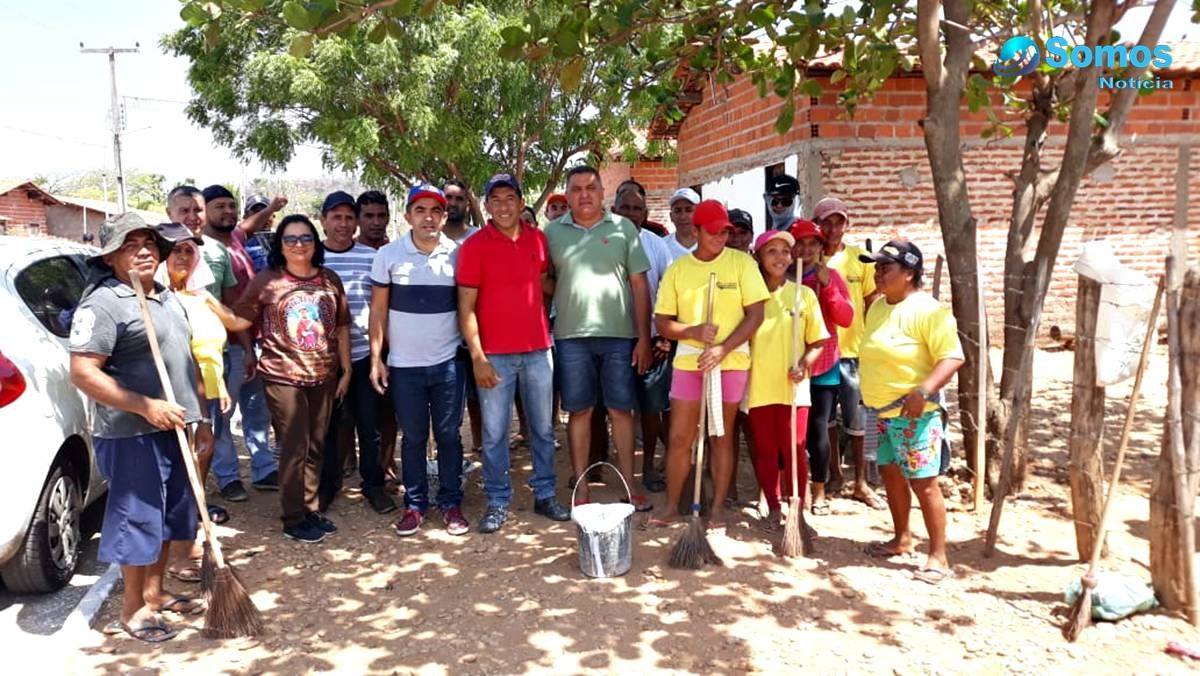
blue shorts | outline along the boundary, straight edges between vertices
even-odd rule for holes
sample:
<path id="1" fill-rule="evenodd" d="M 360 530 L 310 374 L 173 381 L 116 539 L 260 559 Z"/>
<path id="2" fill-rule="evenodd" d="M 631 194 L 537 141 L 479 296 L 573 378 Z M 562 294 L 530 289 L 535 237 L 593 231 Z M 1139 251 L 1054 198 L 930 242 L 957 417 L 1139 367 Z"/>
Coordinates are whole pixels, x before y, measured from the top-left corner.
<path id="1" fill-rule="evenodd" d="M 192 540 L 196 537 L 198 514 L 175 433 L 171 431 L 118 439 L 94 438 L 94 448 L 98 469 L 108 482 L 108 493 L 98 552 L 98 560 L 122 565 L 145 566 L 158 562 L 165 541 Z"/>
<path id="2" fill-rule="evenodd" d="M 555 367 L 560 376 L 561 396 L 561 407 L 568 412 L 577 412 L 592 408 L 598 402 L 598 395 L 602 390 L 605 406 L 618 410 L 633 410 L 637 408 L 635 372 L 631 367 L 634 340 L 623 338 L 574 338 L 557 340 L 556 344 L 558 355 Z"/>

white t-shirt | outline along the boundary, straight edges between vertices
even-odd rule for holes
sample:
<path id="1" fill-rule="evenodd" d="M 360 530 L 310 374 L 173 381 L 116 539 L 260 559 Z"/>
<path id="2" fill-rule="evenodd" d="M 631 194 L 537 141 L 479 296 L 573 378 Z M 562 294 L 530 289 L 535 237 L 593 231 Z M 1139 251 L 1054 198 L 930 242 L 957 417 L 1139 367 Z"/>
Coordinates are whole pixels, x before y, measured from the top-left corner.
<path id="1" fill-rule="evenodd" d="M 666 245 L 671 261 L 673 261 L 696 250 L 697 244 L 693 244 L 689 247 L 683 246 L 676 237 L 676 233 L 672 232 L 666 237 L 661 239 Z"/>
<path id="2" fill-rule="evenodd" d="M 641 229 L 639 233 L 640 240 L 650 263 L 650 268 L 647 272 L 647 277 L 650 296 L 651 312 L 656 303 L 659 284 L 662 277 L 674 259 L 671 254 L 664 239 L 648 230 Z M 652 320 L 651 325 L 651 335 L 658 335 Z"/>

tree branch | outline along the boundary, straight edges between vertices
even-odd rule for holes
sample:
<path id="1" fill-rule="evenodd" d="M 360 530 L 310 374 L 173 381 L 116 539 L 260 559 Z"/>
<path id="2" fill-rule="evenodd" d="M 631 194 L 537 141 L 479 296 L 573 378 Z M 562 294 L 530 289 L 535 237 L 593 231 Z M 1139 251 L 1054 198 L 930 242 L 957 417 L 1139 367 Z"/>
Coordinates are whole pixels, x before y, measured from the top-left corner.
<path id="1" fill-rule="evenodd" d="M 927 87 L 941 89 L 943 82 L 942 63 L 940 49 L 938 12 L 940 5 L 939 0 L 918 0 L 917 18 L 918 40 L 918 47 L 922 71 L 926 79 Z"/>

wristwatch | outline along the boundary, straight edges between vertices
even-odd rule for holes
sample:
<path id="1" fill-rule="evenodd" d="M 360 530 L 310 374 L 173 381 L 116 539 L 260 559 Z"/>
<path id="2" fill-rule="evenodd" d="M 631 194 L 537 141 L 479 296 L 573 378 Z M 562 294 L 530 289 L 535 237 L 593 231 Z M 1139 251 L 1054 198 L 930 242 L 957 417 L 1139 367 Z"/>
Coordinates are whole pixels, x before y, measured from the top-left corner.
<path id="1" fill-rule="evenodd" d="M 931 392 L 926 389 L 922 386 L 919 386 L 916 390 L 922 397 L 927 402 L 933 401 L 936 397 L 936 393 Z"/>
<path id="2" fill-rule="evenodd" d="M 212 426 L 213 422 L 212 418 L 208 417 L 204 417 L 197 421 L 197 425 L 206 425 Z"/>

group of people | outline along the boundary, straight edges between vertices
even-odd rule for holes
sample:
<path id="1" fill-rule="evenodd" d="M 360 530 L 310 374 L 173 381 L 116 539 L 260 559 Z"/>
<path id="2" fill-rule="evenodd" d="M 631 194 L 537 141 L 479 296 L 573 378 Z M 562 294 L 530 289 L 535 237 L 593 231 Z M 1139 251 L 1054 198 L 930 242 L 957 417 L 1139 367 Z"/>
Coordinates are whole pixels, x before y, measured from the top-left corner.
<path id="1" fill-rule="evenodd" d="M 102 226 L 92 281 L 74 315 L 70 340 L 73 382 L 97 403 L 94 433 L 98 465 L 111 484 L 98 556 L 122 564 L 126 587 L 119 629 L 150 642 L 173 637 L 160 612 L 199 612 L 200 602 L 164 591 L 161 579 L 199 580 L 196 514 L 181 455 L 194 452 L 203 482 L 210 473 L 227 503 L 247 500 L 231 430 L 238 409 L 254 489 L 279 491 L 283 535 L 313 544 L 338 530 L 328 515 L 349 459 L 355 459 L 365 500 L 379 514 L 395 511 L 396 431 L 404 509 L 392 528 L 400 537 L 417 534 L 434 507 L 448 533 L 462 535 L 471 527 L 462 509 L 464 448 L 460 432 L 466 408 L 480 458 L 486 507 L 476 526 L 484 534 L 503 528 L 512 498 L 509 431 L 515 402 L 533 462 L 528 482 L 536 515 L 566 522 L 572 511 L 557 498 L 555 423 L 559 406 L 566 412 L 575 506 L 591 499 L 586 469 L 612 438 L 618 470 L 635 484 L 635 446 L 641 430 L 642 482 L 629 498 L 638 512 L 654 510 L 647 492 L 666 491 L 665 501 L 647 523 L 662 526 L 676 520 L 704 400 L 714 405 L 709 467 L 714 487 L 709 527 L 723 526 L 736 470 L 736 433 L 746 433 L 756 476 L 769 508 L 768 527 L 778 526 L 794 473 L 814 515 L 828 511 L 826 485 L 841 468 L 835 415 L 852 437 L 856 498 L 873 504 L 865 466 L 869 431 L 896 528 L 894 539 L 867 547 L 868 554 L 887 557 L 911 552 L 910 490 L 917 495 L 930 535 L 930 557 L 916 574 L 933 584 L 951 574 L 945 551 L 945 515 L 937 485 L 943 430 L 937 396 L 963 360 L 952 315 L 921 288 L 924 259 L 914 243 L 896 239 L 873 253 L 843 242 L 850 210 L 836 197 L 816 203 L 813 221 L 796 218 L 799 185 L 786 174 L 772 179 L 765 196 L 771 224 L 754 240 L 753 217 L 682 187 L 669 198 L 671 230 L 649 220 L 645 189 L 632 179 L 619 185 L 609 209 L 599 171 L 583 165 L 568 171 L 564 191 L 548 198 L 541 228 L 517 177 L 498 173 L 483 186 L 480 203 L 488 217 L 483 227 L 471 227 L 469 188 L 459 181 L 412 187 L 403 206 L 409 232 L 389 242 L 390 203 L 378 192 L 328 194 L 321 209 L 321 229 L 300 213 L 274 220 L 287 200 L 252 198 L 239 219 L 235 196 L 223 186 L 174 188 L 168 196 L 166 223 L 154 227 L 129 213 Z M 170 404 L 152 362 L 134 285 L 143 289 L 176 401 Z M 436 449 L 436 495 L 431 495 L 426 451 L 431 431 Z M 180 449 L 175 429 L 188 428 L 193 449 Z M 664 481 L 655 459 L 660 439 L 666 446 Z M 224 506 L 209 506 L 214 522 L 231 518 Z"/>

